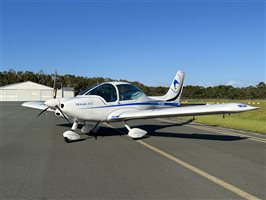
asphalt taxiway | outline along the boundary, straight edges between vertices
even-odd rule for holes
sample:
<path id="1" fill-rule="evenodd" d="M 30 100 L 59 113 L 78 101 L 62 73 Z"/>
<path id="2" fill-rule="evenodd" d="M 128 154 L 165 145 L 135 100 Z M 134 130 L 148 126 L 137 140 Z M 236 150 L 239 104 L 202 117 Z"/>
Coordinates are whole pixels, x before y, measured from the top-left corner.
<path id="1" fill-rule="evenodd" d="M 62 133 L 71 127 L 64 119 L 58 118 L 51 113 L 47 113 L 37 118 L 39 111 L 22 107 L 17 103 L 0 103 L 1 135 L 1 199 L 244 199 L 266 199 L 266 141 L 264 136 L 243 133 L 235 131 L 185 122 L 177 122 L 167 119 L 129 121 L 129 125 L 147 130 L 149 136 L 140 140 L 133 140 L 126 136 L 126 130 L 122 123 L 107 124 L 101 124 L 96 140 L 94 136 L 81 135 L 83 140 L 69 144 L 64 142 Z"/>

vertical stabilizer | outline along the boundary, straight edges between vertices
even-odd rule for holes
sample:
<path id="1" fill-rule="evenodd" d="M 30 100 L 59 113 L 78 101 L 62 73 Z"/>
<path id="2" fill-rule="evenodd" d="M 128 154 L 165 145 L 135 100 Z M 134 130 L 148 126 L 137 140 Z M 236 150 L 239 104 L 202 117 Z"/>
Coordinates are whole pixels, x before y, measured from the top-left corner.
<path id="1" fill-rule="evenodd" d="M 166 95 L 165 94 L 166 98 L 166 101 L 174 101 L 178 103 L 180 102 L 181 95 L 183 88 L 184 79 L 185 75 L 184 72 L 180 71 L 179 70 L 176 74 L 176 75 Z"/>
<path id="2" fill-rule="evenodd" d="M 149 97 L 152 98 L 153 100 L 164 101 L 173 101 L 179 103 L 180 103 L 181 93 L 182 93 L 184 81 L 185 73 L 181 71 L 177 71 L 177 72 L 166 95 L 162 96 L 154 97 Z"/>

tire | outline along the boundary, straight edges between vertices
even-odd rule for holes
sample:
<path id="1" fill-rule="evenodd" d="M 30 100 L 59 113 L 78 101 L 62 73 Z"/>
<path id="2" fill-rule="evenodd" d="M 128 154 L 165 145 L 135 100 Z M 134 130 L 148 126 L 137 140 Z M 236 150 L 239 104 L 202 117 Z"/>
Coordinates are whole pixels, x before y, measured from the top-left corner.
<path id="1" fill-rule="evenodd" d="M 70 138 L 64 137 L 65 142 L 67 143 L 71 143 L 73 141 L 69 139 Z"/>

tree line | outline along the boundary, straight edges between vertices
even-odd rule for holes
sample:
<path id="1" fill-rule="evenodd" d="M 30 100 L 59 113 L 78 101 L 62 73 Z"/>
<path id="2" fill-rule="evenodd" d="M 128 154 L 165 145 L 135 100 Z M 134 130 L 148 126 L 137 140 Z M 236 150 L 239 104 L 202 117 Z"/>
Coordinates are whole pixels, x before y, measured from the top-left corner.
<path id="1" fill-rule="evenodd" d="M 236 87 L 225 85 L 214 86 L 212 87 L 194 86 L 190 85 L 184 86 L 182 97 L 184 99 L 222 99 L 262 99 L 266 98 L 266 86 L 265 82 L 258 82 L 258 84 L 254 86 L 242 87 Z M 9 70 L 7 71 L 0 72 L 0 86 L 26 81 L 30 81 L 45 85 L 51 87 L 53 87 L 54 74 L 45 74 L 42 70 L 37 73 L 29 71 L 21 71 Z M 114 80 L 109 78 L 95 77 L 91 78 L 67 74 L 65 75 L 57 75 L 57 88 L 66 87 L 73 87 L 76 94 L 94 85 L 107 81 L 112 81 Z M 168 91 L 168 87 L 161 87 L 163 86 L 153 87 L 147 86 L 139 82 L 135 81 L 130 83 L 134 84 L 141 88 L 147 95 L 153 96 L 157 96 L 164 95 Z M 121 81 L 129 82 L 125 80 L 117 80 Z"/>

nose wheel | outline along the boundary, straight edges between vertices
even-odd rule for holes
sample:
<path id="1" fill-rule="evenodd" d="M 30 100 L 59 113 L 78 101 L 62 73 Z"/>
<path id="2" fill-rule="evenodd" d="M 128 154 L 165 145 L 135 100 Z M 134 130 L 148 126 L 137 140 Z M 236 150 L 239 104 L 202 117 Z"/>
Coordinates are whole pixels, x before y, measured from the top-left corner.
<path id="1" fill-rule="evenodd" d="M 64 139 L 67 143 L 69 143 L 73 141 L 79 140 L 81 138 L 79 134 L 78 134 L 73 131 L 67 131 L 63 133 Z"/>
<path id="2" fill-rule="evenodd" d="M 80 135 L 75 132 L 75 131 L 78 127 L 78 122 L 74 122 L 72 126 L 71 130 L 67 131 L 66 130 L 63 134 L 65 142 L 70 143 L 72 142 L 80 139 Z"/>
<path id="3" fill-rule="evenodd" d="M 71 143 L 73 141 L 68 138 L 69 137 L 64 137 L 65 142 L 67 143 Z"/>
<path id="4" fill-rule="evenodd" d="M 66 131 L 63 133 L 64 139 L 66 143 L 70 143 L 81 139 L 80 135 L 75 132 L 77 130 L 78 126 L 78 122 L 74 122 L 71 128 L 71 130 L 67 131 Z M 81 132 L 85 133 L 86 134 L 93 132 L 94 132 L 94 136 L 96 140 L 97 138 L 96 129 L 99 123 L 98 122 L 91 126 L 87 126 L 84 122 L 84 125 L 81 130 Z"/>

